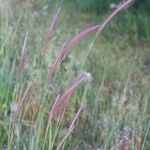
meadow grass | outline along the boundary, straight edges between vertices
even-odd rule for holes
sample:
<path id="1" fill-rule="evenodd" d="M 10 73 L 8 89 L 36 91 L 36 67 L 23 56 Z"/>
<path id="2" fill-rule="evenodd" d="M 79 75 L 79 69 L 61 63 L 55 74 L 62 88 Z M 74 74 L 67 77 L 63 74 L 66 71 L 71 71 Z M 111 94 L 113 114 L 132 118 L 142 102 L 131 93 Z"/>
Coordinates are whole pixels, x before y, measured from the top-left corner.
<path id="1" fill-rule="evenodd" d="M 117 16 L 105 29 L 100 36 L 95 37 L 95 33 L 90 33 L 80 40 L 80 37 L 96 29 L 100 30 L 99 25 L 92 23 L 99 22 L 102 16 L 97 16 L 93 14 L 77 12 L 71 1 L 70 7 L 62 5 L 61 10 L 57 4 L 52 4 L 47 8 L 46 2 L 32 2 L 28 1 L 12 3 L 6 0 L 1 6 L 0 27 L 0 107 L 0 149 L 15 149 L 19 150 L 24 149 L 28 150 L 67 149 L 82 149 L 123 150 L 123 148 L 137 150 L 143 149 L 148 150 L 150 146 L 150 122 L 149 109 L 150 89 L 149 46 L 150 32 L 148 24 L 150 21 L 147 15 L 140 14 L 135 14 L 129 10 L 126 10 Z M 142 27 L 138 24 L 142 22 Z"/>

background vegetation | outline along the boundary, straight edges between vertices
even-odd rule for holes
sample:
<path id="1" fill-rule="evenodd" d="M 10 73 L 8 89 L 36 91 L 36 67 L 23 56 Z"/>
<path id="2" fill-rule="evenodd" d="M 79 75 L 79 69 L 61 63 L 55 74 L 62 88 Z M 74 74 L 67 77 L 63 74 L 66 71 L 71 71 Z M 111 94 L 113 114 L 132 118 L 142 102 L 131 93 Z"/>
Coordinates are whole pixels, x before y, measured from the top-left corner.
<path id="1" fill-rule="evenodd" d="M 57 53 L 66 41 L 87 27 L 91 25 L 99 23 L 109 11 L 112 11 L 109 5 L 117 1 L 113 1 L 109 0 L 103 1 L 94 0 L 96 1 L 87 0 L 81 1 L 75 0 L 53 1 L 27 0 L 17 1 L 1 0 L 0 7 L 0 149 L 16 150 L 27 149 L 25 150 L 52 149 L 57 149 L 63 138 L 69 133 L 71 123 L 83 104 L 83 109 L 74 125 L 74 129 L 62 145 L 62 149 L 86 149 L 93 150 L 100 149 L 104 150 L 115 149 L 122 150 L 125 145 L 129 149 L 138 150 L 142 149 L 149 150 L 150 146 L 150 113 L 149 109 L 150 89 L 150 26 L 149 9 L 150 5 L 148 0 L 136 1 L 135 4 L 115 17 L 111 23 L 107 26 L 91 47 L 95 34 L 93 33 L 82 39 L 79 43 L 72 47 L 66 58 L 58 65 L 57 72 L 54 76 L 50 84 L 45 89 L 45 84 L 47 81 L 47 72 Z M 49 112 L 52 110 L 53 102 L 59 93 L 63 94 L 74 82 L 75 77 L 84 72 L 93 79 L 89 82 L 85 81 L 76 89 L 71 97 L 62 120 L 56 115 L 49 124 Z M 61 11 L 53 31 L 53 36 L 49 39 L 45 57 L 41 57 L 41 50 L 45 47 L 44 38 L 47 33 L 49 24 L 51 24 L 53 16 L 60 5 Z M 28 38 L 25 53 L 25 58 L 21 59 L 21 51 L 25 32 L 28 32 Z M 21 60 L 23 60 L 21 79 L 18 79 L 18 67 Z"/>

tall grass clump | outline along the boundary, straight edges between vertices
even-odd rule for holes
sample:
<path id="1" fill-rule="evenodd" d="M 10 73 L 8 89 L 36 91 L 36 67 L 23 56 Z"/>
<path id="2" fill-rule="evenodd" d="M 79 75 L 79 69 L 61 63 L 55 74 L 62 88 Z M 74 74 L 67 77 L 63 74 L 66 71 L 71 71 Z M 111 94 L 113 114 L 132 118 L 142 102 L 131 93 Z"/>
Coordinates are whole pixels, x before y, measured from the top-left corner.
<path id="1" fill-rule="evenodd" d="M 16 11 L 10 6 L 13 5 L 16 10 L 20 9 L 17 7 L 23 3 L 14 0 L 13 4 L 5 3 L 7 8 L 3 10 L 0 20 L 2 20 L 0 28 L 2 33 L 0 37 L 0 45 L 1 49 L 0 54 L 0 74 L 1 80 L 0 87 L 1 91 L 0 98 L 0 148 L 9 150 L 14 149 L 40 150 L 65 149 L 110 149 L 123 150 L 144 148 L 147 143 L 149 136 L 149 124 L 145 118 L 148 114 L 147 110 L 149 95 L 149 89 L 145 86 L 141 93 L 136 92 L 141 89 L 133 84 L 139 85 L 139 81 L 143 83 L 150 79 L 143 78 L 142 82 L 139 78 L 140 74 L 138 69 L 133 65 L 131 60 L 121 60 L 117 61 L 115 56 L 106 52 L 107 57 L 99 59 L 99 55 L 91 58 L 91 53 L 95 48 L 99 36 L 108 23 L 119 13 L 126 8 L 129 7 L 133 0 L 121 1 L 112 12 L 107 15 L 101 22 L 86 28 L 73 36 L 63 44 L 57 44 L 58 36 L 62 36 L 62 25 L 60 32 L 57 29 L 62 13 L 62 7 L 57 7 L 55 14 L 51 16 L 51 20 L 47 30 L 44 27 L 45 35 L 42 34 L 37 26 L 42 26 L 38 19 L 47 15 L 46 12 L 34 12 L 31 6 L 33 2 L 28 1 L 24 2 L 21 10 L 22 16 L 17 19 L 17 22 L 12 20 L 17 16 L 10 16 L 10 12 Z M 89 46 L 86 55 L 83 55 L 82 63 L 75 69 L 78 59 L 76 58 L 74 64 L 69 68 L 73 60 L 73 57 L 70 57 L 71 49 L 74 49 L 82 39 L 87 37 L 91 33 L 96 34 L 89 42 Z M 100 64 L 101 72 L 99 76 L 95 75 L 98 70 Z M 100 53 L 110 48 L 108 44 Z M 43 6 L 44 11 L 49 6 Z M 60 46 L 60 48 L 57 53 L 56 48 Z M 39 8 L 38 2 L 34 5 Z M 22 40 L 17 38 L 22 36 Z M 95 68 L 92 66 L 94 61 Z M 134 75 L 138 72 L 139 76 Z M 88 64 L 91 59 L 92 63 Z M 70 58 L 69 63 L 66 62 Z M 90 72 L 86 71 L 86 67 Z M 112 62 L 107 61 L 112 59 Z"/>

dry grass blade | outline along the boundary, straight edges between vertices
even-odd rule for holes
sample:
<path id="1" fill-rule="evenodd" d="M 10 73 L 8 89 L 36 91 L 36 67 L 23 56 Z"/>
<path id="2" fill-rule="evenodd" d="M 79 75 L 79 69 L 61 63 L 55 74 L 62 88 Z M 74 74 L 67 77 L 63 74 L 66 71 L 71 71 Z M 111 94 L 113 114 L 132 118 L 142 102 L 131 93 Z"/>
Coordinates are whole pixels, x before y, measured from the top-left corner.
<path id="1" fill-rule="evenodd" d="M 83 107 L 82 103 L 76 114 L 71 124 L 67 133 L 63 139 L 62 139 L 57 148 L 57 150 L 61 149 L 61 148 L 63 144 L 67 139 L 68 137 L 72 132 L 75 127 L 75 123 L 77 119 L 78 119 L 81 112 L 83 108 Z"/>
<path id="2" fill-rule="evenodd" d="M 100 26 L 98 25 L 94 25 L 96 26 L 89 27 L 84 30 L 72 38 L 66 43 L 64 45 L 60 50 L 57 55 L 53 63 L 48 72 L 47 78 L 47 82 L 46 85 L 48 86 L 50 84 L 52 77 L 56 70 L 57 64 L 64 59 L 68 52 L 71 47 L 75 45 L 79 40 L 80 42 L 80 39 L 84 37 L 89 33 L 96 31 Z"/>
<path id="3" fill-rule="evenodd" d="M 83 108 L 83 104 L 82 103 L 76 114 L 69 128 L 70 129 L 72 129 L 74 127 L 75 123 L 81 112 Z"/>
<path id="4" fill-rule="evenodd" d="M 22 45 L 21 54 L 18 70 L 18 79 L 20 80 L 22 75 L 23 67 L 23 66 L 25 62 L 25 52 L 27 44 L 28 36 L 28 32 L 26 32 L 24 38 L 23 47 Z"/>
<path id="5" fill-rule="evenodd" d="M 63 144 L 69 136 L 75 127 L 74 127 L 70 129 L 69 130 L 66 135 L 59 144 L 56 150 L 61 150 L 61 148 Z"/>
<path id="6" fill-rule="evenodd" d="M 46 52 L 48 47 L 48 43 L 51 37 L 52 37 L 52 33 L 54 29 L 54 27 L 55 25 L 61 10 L 61 7 L 59 7 L 56 12 L 54 16 L 53 17 L 52 21 L 49 26 L 48 29 L 48 30 L 45 36 L 44 41 L 44 46 L 42 50 L 42 57 Z"/>

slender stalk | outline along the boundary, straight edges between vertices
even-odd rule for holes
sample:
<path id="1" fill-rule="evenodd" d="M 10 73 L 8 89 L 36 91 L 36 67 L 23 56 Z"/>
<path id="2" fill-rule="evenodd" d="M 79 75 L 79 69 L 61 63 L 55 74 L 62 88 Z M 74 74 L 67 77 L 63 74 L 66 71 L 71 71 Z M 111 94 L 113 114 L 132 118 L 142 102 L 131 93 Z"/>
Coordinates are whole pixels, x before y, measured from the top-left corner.
<path id="1" fill-rule="evenodd" d="M 67 139 L 72 132 L 75 127 L 75 123 L 77 119 L 78 119 L 81 112 L 83 108 L 83 107 L 82 103 L 76 114 L 71 124 L 70 125 L 69 129 L 67 133 L 63 139 L 62 139 L 57 148 L 57 150 L 59 150 L 62 146 L 63 144 Z"/>
<path id="2" fill-rule="evenodd" d="M 53 31 L 57 20 L 61 10 L 61 7 L 59 7 L 56 11 L 55 15 L 53 16 L 52 21 L 49 26 L 48 29 L 48 30 L 45 36 L 44 41 L 44 46 L 42 50 L 41 49 L 42 53 L 42 57 L 46 52 L 48 47 L 48 43 L 51 37 L 52 37 L 52 33 Z"/>
<path id="3" fill-rule="evenodd" d="M 25 52 L 27 45 L 28 36 L 28 32 L 26 32 L 24 38 L 23 47 L 22 45 L 21 54 L 18 70 L 18 80 L 20 80 L 22 75 L 23 67 L 23 66 L 25 62 Z"/>
<path id="4" fill-rule="evenodd" d="M 31 88 L 32 83 L 30 82 L 27 87 L 20 101 L 18 102 L 17 109 L 14 115 L 14 124 L 15 124 L 17 117 L 21 109 L 21 107 L 22 107 L 24 102 L 25 102 L 27 95 Z"/>

